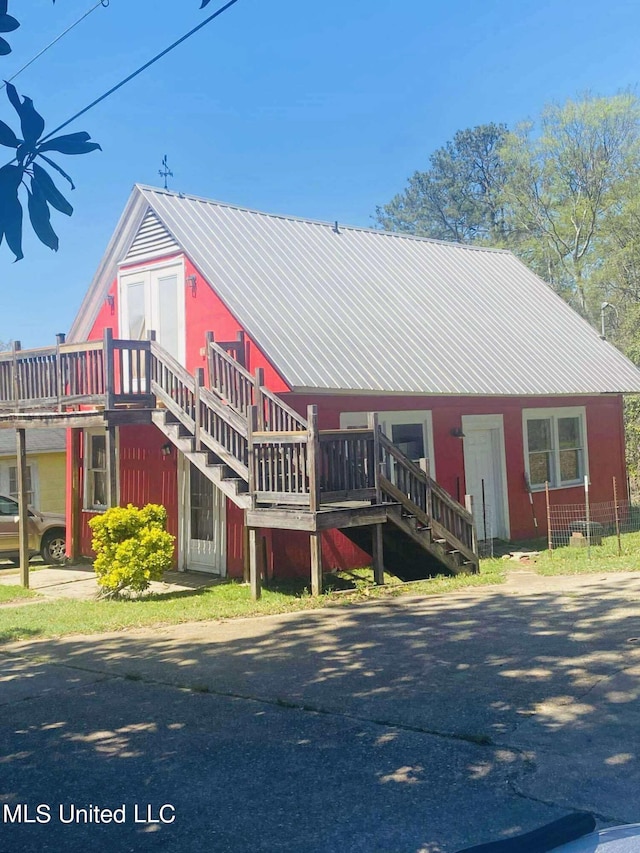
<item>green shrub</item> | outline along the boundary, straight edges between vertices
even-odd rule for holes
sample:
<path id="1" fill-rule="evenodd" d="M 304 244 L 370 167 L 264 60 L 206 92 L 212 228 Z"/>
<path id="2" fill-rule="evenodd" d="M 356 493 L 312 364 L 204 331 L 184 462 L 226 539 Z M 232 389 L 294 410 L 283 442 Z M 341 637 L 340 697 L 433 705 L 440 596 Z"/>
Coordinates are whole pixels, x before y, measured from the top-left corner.
<path id="1" fill-rule="evenodd" d="M 104 597 L 117 597 L 125 590 L 139 592 L 146 590 L 152 580 L 160 580 L 164 572 L 171 568 L 174 548 L 174 537 L 166 531 L 167 511 L 162 505 L 149 504 L 141 509 L 130 504 L 126 507 L 114 507 L 88 521 L 93 534 L 92 546 L 97 556 L 93 565 Z"/>

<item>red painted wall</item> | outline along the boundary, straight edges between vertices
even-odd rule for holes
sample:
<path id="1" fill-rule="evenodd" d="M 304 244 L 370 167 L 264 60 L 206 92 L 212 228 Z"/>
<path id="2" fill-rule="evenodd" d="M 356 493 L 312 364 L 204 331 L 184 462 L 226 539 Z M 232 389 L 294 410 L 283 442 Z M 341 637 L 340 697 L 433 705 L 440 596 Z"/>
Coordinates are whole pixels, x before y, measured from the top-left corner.
<path id="1" fill-rule="evenodd" d="M 206 368 L 206 358 L 201 352 L 205 345 L 205 333 L 213 330 L 216 340 L 229 341 L 236 340 L 237 333 L 244 330 L 236 319 L 213 290 L 206 284 L 206 280 L 189 259 L 185 257 L 185 276 L 196 275 L 197 285 L 194 294 L 190 288 L 185 288 L 187 337 L 186 342 L 186 366 L 191 373 L 198 367 Z M 288 391 L 289 387 L 249 336 L 246 336 L 248 355 L 247 368 L 253 373 L 258 366 L 265 370 L 265 385 L 275 392 Z"/>
<path id="2" fill-rule="evenodd" d="M 464 499 L 465 489 L 463 451 L 463 440 L 451 436 L 451 429 L 462 426 L 462 415 L 499 414 L 503 415 L 511 533 L 512 539 L 522 539 L 535 535 L 531 509 L 524 479 L 525 466 L 522 421 L 522 408 L 586 407 L 589 467 L 592 502 L 600 502 L 612 500 L 612 478 L 616 476 L 620 496 L 627 495 L 622 399 L 621 395 L 608 395 L 584 397 L 504 397 L 484 398 L 462 397 L 420 397 L 345 395 L 318 395 L 314 397 L 289 394 L 283 396 L 291 407 L 304 414 L 309 403 L 318 405 L 319 424 L 321 429 L 338 428 L 342 411 L 373 411 L 432 410 L 436 479 L 454 497 Z M 551 489 L 551 503 L 577 503 L 583 500 L 583 487 Z M 538 521 L 547 519 L 544 493 L 533 494 Z"/>
<path id="3" fill-rule="evenodd" d="M 168 514 L 168 531 L 177 538 L 178 530 L 177 455 L 175 448 L 169 456 L 164 456 L 160 450 L 167 440 L 155 426 L 124 426 L 119 428 L 120 480 L 120 504 L 124 506 L 130 503 L 139 507 L 149 503 L 159 503 L 166 507 Z M 91 533 L 87 521 L 97 513 L 84 511 L 81 514 L 81 553 L 86 556 L 91 556 Z M 83 467 L 81 464 L 81 496 L 83 492 L 82 475 Z"/>

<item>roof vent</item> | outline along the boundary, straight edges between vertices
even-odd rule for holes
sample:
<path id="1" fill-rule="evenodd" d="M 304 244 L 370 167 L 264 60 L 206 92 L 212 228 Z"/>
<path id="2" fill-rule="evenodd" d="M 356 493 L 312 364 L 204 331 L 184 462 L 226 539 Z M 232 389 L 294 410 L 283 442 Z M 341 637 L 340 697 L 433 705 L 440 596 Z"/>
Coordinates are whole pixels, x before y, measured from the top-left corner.
<path id="1" fill-rule="evenodd" d="M 339 234 L 341 233 L 339 229 L 339 224 L 337 220 L 336 220 L 334 224 L 333 231 L 334 233 Z"/>
<path id="2" fill-rule="evenodd" d="M 158 256 L 170 254 L 180 251 L 180 247 L 154 212 L 149 208 L 144 218 L 129 250 L 123 262 L 129 263 Z"/>

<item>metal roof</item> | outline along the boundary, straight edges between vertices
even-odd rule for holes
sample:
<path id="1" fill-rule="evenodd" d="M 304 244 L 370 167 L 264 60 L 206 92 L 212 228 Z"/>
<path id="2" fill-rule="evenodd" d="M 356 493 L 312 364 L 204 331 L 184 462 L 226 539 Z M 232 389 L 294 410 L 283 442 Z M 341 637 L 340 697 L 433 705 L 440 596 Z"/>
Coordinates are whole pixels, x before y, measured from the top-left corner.
<path id="1" fill-rule="evenodd" d="M 147 202 L 144 209 L 138 204 L 135 217 L 138 223 L 150 208 L 292 388 L 409 393 L 479 395 L 550 395 L 640 391 L 640 372 L 510 252 L 462 245 L 376 230 L 334 224 L 263 213 L 218 202 L 139 186 L 134 190 Z"/>
<path id="2" fill-rule="evenodd" d="M 53 452 L 66 452 L 66 430 L 57 428 L 45 429 L 26 429 L 26 448 L 28 453 Z M 14 430 L 0 430 L 0 456 L 16 456 L 16 436 Z"/>

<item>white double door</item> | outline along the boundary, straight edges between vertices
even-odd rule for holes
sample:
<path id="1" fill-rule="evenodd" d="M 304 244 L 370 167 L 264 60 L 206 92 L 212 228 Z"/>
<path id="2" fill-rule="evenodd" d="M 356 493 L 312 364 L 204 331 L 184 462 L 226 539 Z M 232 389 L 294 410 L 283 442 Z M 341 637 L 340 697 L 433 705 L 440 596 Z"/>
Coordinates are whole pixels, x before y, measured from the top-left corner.
<path id="1" fill-rule="evenodd" d="M 121 273 L 119 281 L 120 329 L 120 337 L 130 340 L 145 340 L 150 329 L 155 331 L 158 343 L 183 365 L 185 361 L 185 310 L 184 271 L 183 264 L 174 262 L 170 264 L 155 265 Z"/>
<path id="2" fill-rule="evenodd" d="M 180 489 L 180 564 L 183 569 L 209 573 L 224 577 L 227 571 L 226 497 L 204 474 L 181 454 L 178 474 Z"/>
<path id="3" fill-rule="evenodd" d="M 509 528 L 508 505 L 506 487 L 506 463 L 503 421 L 501 415 L 462 416 L 466 493 L 472 495 L 477 536 L 479 540 L 489 540 L 494 538 L 509 539 Z"/>

